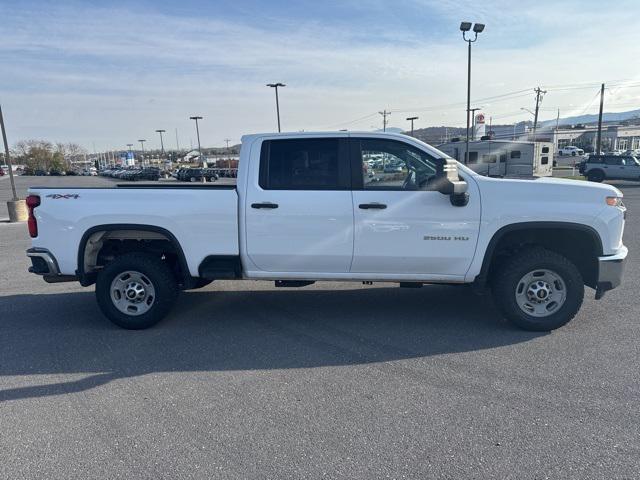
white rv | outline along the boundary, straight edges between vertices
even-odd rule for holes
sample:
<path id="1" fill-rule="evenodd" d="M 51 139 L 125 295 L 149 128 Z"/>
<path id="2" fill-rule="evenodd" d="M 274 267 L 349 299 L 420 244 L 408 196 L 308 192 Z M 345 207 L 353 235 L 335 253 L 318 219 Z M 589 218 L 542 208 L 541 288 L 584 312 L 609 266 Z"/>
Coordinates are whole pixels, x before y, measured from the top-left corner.
<path id="1" fill-rule="evenodd" d="M 503 177 L 540 177 L 552 175 L 553 161 L 553 144 L 549 142 L 539 142 L 500 140 L 482 140 L 469 142 L 469 157 L 467 166 L 481 175 Z M 438 149 L 459 161 L 465 164 L 465 141 L 452 141 L 437 146 Z"/>

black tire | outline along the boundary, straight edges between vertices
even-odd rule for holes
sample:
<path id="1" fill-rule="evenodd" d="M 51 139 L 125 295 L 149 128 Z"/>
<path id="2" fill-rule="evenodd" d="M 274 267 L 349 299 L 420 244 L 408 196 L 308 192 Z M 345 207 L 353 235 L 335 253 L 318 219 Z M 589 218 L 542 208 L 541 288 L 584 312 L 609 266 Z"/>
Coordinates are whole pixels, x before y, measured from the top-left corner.
<path id="1" fill-rule="evenodd" d="M 601 170 L 592 170 L 588 172 L 587 173 L 587 179 L 590 181 L 599 183 L 603 181 L 605 177 L 604 172 Z"/>
<path id="2" fill-rule="evenodd" d="M 106 266 L 98 275 L 95 289 L 97 302 L 103 314 L 116 325 L 122 328 L 135 330 L 148 328 L 156 324 L 166 316 L 174 304 L 179 291 L 176 279 L 169 265 L 158 257 L 147 253 L 134 252 L 121 255 Z M 140 272 L 151 283 L 155 294 L 149 310 L 139 315 L 126 314 L 116 307 L 112 298 L 111 286 L 116 277 L 128 271 Z"/>
<path id="3" fill-rule="evenodd" d="M 507 259 L 501 266 L 494 277 L 492 284 L 492 290 L 494 302 L 506 319 L 522 329 L 532 331 L 548 331 L 556 329 L 566 324 L 576 315 L 582 304 L 584 295 L 584 284 L 582 276 L 576 266 L 565 257 L 555 252 L 538 247 L 533 247 L 522 251 Z M 561 278 L 565 286 L 565 300 L 557 310 L 547 316 L 541 317 L 531 315 L 521 308 L 516 299 L 516 295 L 521 279 L 530 272 L 544 269 L 551 271 Z"/>

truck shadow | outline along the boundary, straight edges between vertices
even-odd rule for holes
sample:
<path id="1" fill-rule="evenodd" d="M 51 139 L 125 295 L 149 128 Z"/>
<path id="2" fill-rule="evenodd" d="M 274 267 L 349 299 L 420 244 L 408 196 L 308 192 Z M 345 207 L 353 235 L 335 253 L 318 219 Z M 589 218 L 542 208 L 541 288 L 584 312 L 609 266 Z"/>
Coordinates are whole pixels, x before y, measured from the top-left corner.
<path id="1" fill-rule="evenodd" d="M 1 377 L 68 374 L 78 379 L 52 384 L 6 386 L 0 390 L 0 401 L 56 395 L 84 391 L 118 379 L 160 372 L 220 371 L 307 368 L 374 363 L 493 348 L 528 341 L 543 334 L 519 331 L 502 320 L 488 298 L 475 296 L 465 287 L 432 286 L 421 289 L 402 289 L 395 287 L 370 288 L 282 290 L 200 291 L 183 293 L 173 312 L 155 328 L 142 331 L 125 331 L 111 325 L 98 311 L 92 291 L 45 295 L 19 295 L 0 297 L 0 311 L 6 312 L 0 320 L 0 373 Z"/>

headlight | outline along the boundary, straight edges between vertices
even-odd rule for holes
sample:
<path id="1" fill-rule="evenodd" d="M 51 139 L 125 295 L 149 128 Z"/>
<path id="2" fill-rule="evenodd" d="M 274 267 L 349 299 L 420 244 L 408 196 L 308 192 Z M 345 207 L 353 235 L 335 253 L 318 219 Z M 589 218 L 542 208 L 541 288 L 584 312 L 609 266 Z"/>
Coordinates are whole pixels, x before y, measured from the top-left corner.
<path id="1" fill-rule="evenodd" d="M 608 196 L 607 195 L 606 200 L 607 205 L 617 207 L 624 207 L 624 205 L 622 201 L 622 197 L 616 196 Z"/>

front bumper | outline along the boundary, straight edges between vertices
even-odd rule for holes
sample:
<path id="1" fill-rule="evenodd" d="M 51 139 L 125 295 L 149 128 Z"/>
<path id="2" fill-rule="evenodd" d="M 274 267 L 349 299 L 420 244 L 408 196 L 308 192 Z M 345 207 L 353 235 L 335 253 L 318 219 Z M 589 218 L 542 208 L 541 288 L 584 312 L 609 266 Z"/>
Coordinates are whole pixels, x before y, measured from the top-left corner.
<path id="1" fill-rule="evenodd" d="M 613 289 L 621 284 L 625 264 L 628 253 L 627 247 L 622 246 L 619 252 L 613 255 L 598 257 L 598 276 L 595 299 L 599 299 L 603 297 L 605 292 Z"/>

